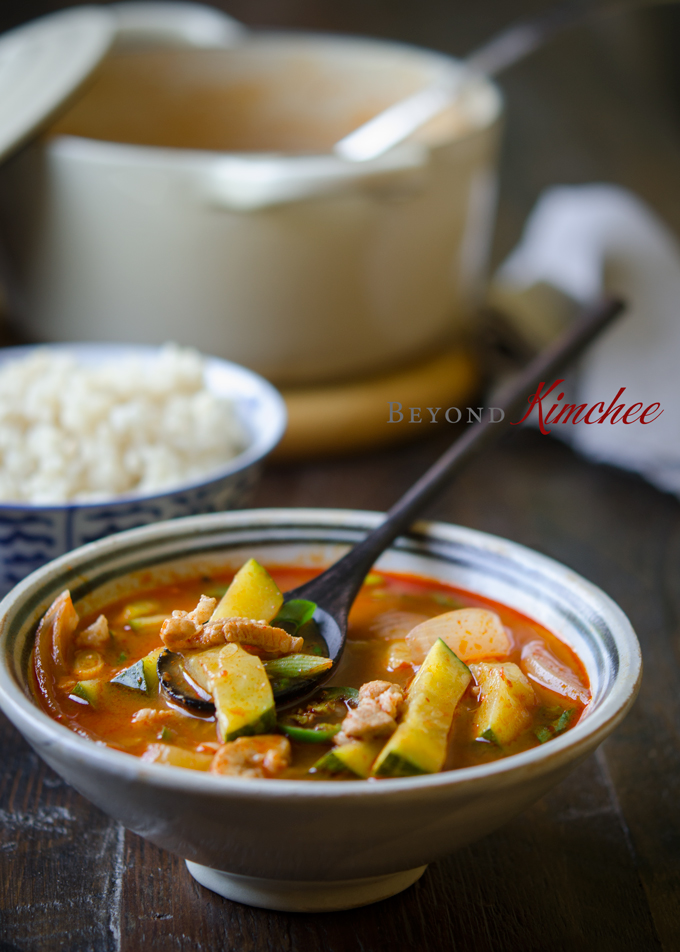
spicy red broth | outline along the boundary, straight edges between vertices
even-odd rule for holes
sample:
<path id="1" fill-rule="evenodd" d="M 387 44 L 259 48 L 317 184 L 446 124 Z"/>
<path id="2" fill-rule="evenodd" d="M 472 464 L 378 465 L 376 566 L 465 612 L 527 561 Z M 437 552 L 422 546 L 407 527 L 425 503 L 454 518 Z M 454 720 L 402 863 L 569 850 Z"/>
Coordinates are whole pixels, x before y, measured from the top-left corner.
<path id="1" fill-rule="evenodd" d="M 508 642 L 503 656 L 462 658 L 472 673 L 455 708 L 447 742 L 443 770 L 487 763 L 540 745 L 576 725 L 589 699 L 588 682 L 583 665 L 571 650 L 542 625 L 501 604 L 432 580 L 375 571 L 368 576 L 350 614 L 347 645 L 342 661 L 327 686 L 354 688 L 352 698 L 363 685 L 389 683 L 395 698 L 392 731 L 405 720 L 415 676 L 425 662 L 418 662 L 413 632 L 427 620 L 445 614 L 455 622 L 461 609 L 482 609 L 498 617 Z M 235 773 L 214 768 L 217 756 L 254 746 L 258 738 L 226 743 L 214 716 L 198 715 L 177 706 L 149 676 L 145 692 L 111 680 L 161 649 L 162 623 L 172 612 L 191 613 L 202 594 L 219 600 L 234 576 L 227 573 L 157 588 L 104 606 L 108 637 L 95 631 L 99 614 L 71 620 L 72 631 L 56 649 L 56 634 L 38 636 L 34 657 L 34 690 L 44 710 L 72 730 L 117 749 L 148 760 L 196 769 Z M 270 738 L 269 769 L 263 752 L 240 771 L 243 776 L 275 776 L 287 779 L 354 779 L 363 775 L 338 767 L 337 757 L 323 757 L 338 751 L 338 742 L 332 737 L 309 743 L 309 730 L 323 725 L 339 732 L 356 701 L 330 692 L 316 708 L 303 705 L 260 732 Z M 500 743 L 490 728 L 480 737 L 480 706 L 487 698 L 486 674 L 505 676 L 509 690 L 522 689 L 506 703 L 523 703 L 521 728 Z M 293 589 L 317 573 L 308 570 L 269 567 L 270 576 L 282 591 Z M 267 662 L 272 653 L 245 643 L 243 648 Z M 271 767 L 276 746 L 286 745 L 287 759 Z M 320 652 L 312 639 L 305 638 L 305 651 Z M 382 743 L 369 735 L 377 750 L 391 736 L 386 732 Z M 355 744 L 364 738 L 350 734 L 345 740 Z M 314 767 L 322 763 L 334 763 L 334 770 Z"/>

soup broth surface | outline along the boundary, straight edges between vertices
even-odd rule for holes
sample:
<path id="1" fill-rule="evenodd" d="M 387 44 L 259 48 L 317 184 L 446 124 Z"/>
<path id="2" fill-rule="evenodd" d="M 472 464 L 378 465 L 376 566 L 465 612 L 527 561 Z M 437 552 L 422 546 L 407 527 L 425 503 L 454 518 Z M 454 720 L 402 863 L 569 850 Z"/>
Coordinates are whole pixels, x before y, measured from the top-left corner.
<path id="1" fill-rule="evenodd" d="M 498 614 L 510 638 L 510 652 L 504 660 L 526 668 L 522 655 L 525 645 L 538 642 L 587 690 L 588 681 L 582 664 L 572 651 L 546 628 L 510 608 L 465 591 L 422 578 L 378 572 L 368 575 L 350 614 L 347 645 L 342 661 L 328 685 L 359 687 L 369 681 L 388 680 L 407 690 L 418 666 L 404 661 L 403 642 L 407 632 L 428 618 L 462 608 L 485 608 Z M 205 754 L 205 769 L 217 743 L 215 717 L 186 715 L 167 724 L 134 722 L 135 715 L 141 708 L 161 711 L 174 709 L 162 692 L 142 699 L 136 691 L 122 689 L 110 691 L 104 704 L 96 708 L 73 695 L 75 679 L 53 674 L 49 657 L 40 659 L 50 683 L 34 684 L 37 696 L 46 711 L 80 734 L 132 755 L 143 756 L 152 744 L 164 743 Z M 116 601 L 102 609 L 109 623 L 110 640 L 102 650 L 103 666 L 96 676 L 107 681 L 161 645 L 160 630 L 163 618 L 177 610 L 192 611 L 202 594 L 219 598 L 226 590 L 234 574 L 226 574 L 208 578 L 200 578 L 135 594 L 133 604 L 155 622 L 136 627 L 129 598 Z M 448 770 L 486 763 L 539 746 L 547 728 L 566 712 L 569 729 L 577 722 L 584 710 L 584 701 L 571 698 L 531 680 L 536 699 L 528 726 L 514 741 L 504 747 L 473 737 L 472 724 L 478 705 L 478 689 L 473 678 L 455 712 L 444 769 Z M 308 770 L 332 744 L 292 742 L 292 763 L 280 776 L 290 779 L 329 779 Z M 282 592 L 293 589 L 318 573 L 312 570 L 267 567 Z M 80 620 L 79 632 L 95 621 L 95 614 Z"/>
<path id="2" fill-rule="evenodd" d="M 313 56 L 295 48 L 289 50 L 273 47 L 269 50 L 180 50 L 128 51 L 111 54 L 102 64 L 92 82 L 67 113 L 51 128 L 51 135 L 71 135 L 139 145 L 232 152 L 328 153 L 336 142 L 388 106 L 422 87 L 428 81 L 422 70 L 404 65 L 388 68 L 380 61 L 345 62 L 342 56 Z M 468 131 L 476 125 L 464 101 L 428 124 L 419 134 L 428 141 L 451 139 Z"/>

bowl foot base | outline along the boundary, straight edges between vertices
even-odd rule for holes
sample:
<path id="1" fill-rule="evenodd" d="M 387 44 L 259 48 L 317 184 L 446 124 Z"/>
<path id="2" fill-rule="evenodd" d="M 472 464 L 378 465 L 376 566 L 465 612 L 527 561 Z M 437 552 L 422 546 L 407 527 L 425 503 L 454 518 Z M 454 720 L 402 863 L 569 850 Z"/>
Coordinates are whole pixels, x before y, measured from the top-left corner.
<path id="1" fill-rule="evenodd" d="M 195 880 L 205 887 L 228 899 L 252 906 L 274 910 L 294 912 L 318 912 L 342 910 L 363 906 L 388 898 L 406 889 L 418 880 L 426 870 L 425 866 L 386 875 L 351 880 L 329 881 L 301 881 L 268 879 L 232 874 L 186 860 L 187 868 Z"/>

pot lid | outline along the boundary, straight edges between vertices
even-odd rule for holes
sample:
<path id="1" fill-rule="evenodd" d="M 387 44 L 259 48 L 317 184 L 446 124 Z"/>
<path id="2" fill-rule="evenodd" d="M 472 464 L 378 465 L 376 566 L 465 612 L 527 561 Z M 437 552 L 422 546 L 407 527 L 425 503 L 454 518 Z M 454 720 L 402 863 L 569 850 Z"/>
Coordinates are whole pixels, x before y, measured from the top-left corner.
<path id="1" fill-rule="evenodd" d="M 40 130 L 76 91 L 94 70 L 108 50 L 116 32 L 114 16 L 101 7 L 85 6 L 65 10 L 46 16 L 10 31 L 0 36 L 0 163 Z"/>

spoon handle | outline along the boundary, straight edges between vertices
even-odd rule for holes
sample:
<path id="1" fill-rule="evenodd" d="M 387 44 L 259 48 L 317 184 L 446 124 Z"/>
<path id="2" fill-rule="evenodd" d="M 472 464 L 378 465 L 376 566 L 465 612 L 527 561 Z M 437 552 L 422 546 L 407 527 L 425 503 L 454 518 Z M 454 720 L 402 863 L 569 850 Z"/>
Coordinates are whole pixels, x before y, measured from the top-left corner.
<path id="1" fill-rule="evenodd" d="M 495 402 L 505 413 L 502 422 L 492 422 L 489 410 L 484 411 L 481 421 L 467 428 L 464 433 L 389 510 L 384 521 L 358 544 L 320 576 L 291 593 L 287 597 L 304 597 L 315 601 L 338 620 L 344 622 L 367 573 L 382 552 L 411 525 L 414 519 L 466 463 L 478 452 L 494 440 L 513 422 L 510 418 L 530 401 L 542 383 L 547 390 L 553 381 L 557 372 L 581 353 L 596 336 L 625 308 L 620 299 L 608 298 L 587 309 L 564 333 L 536 357 L 505 386 Z"/>

